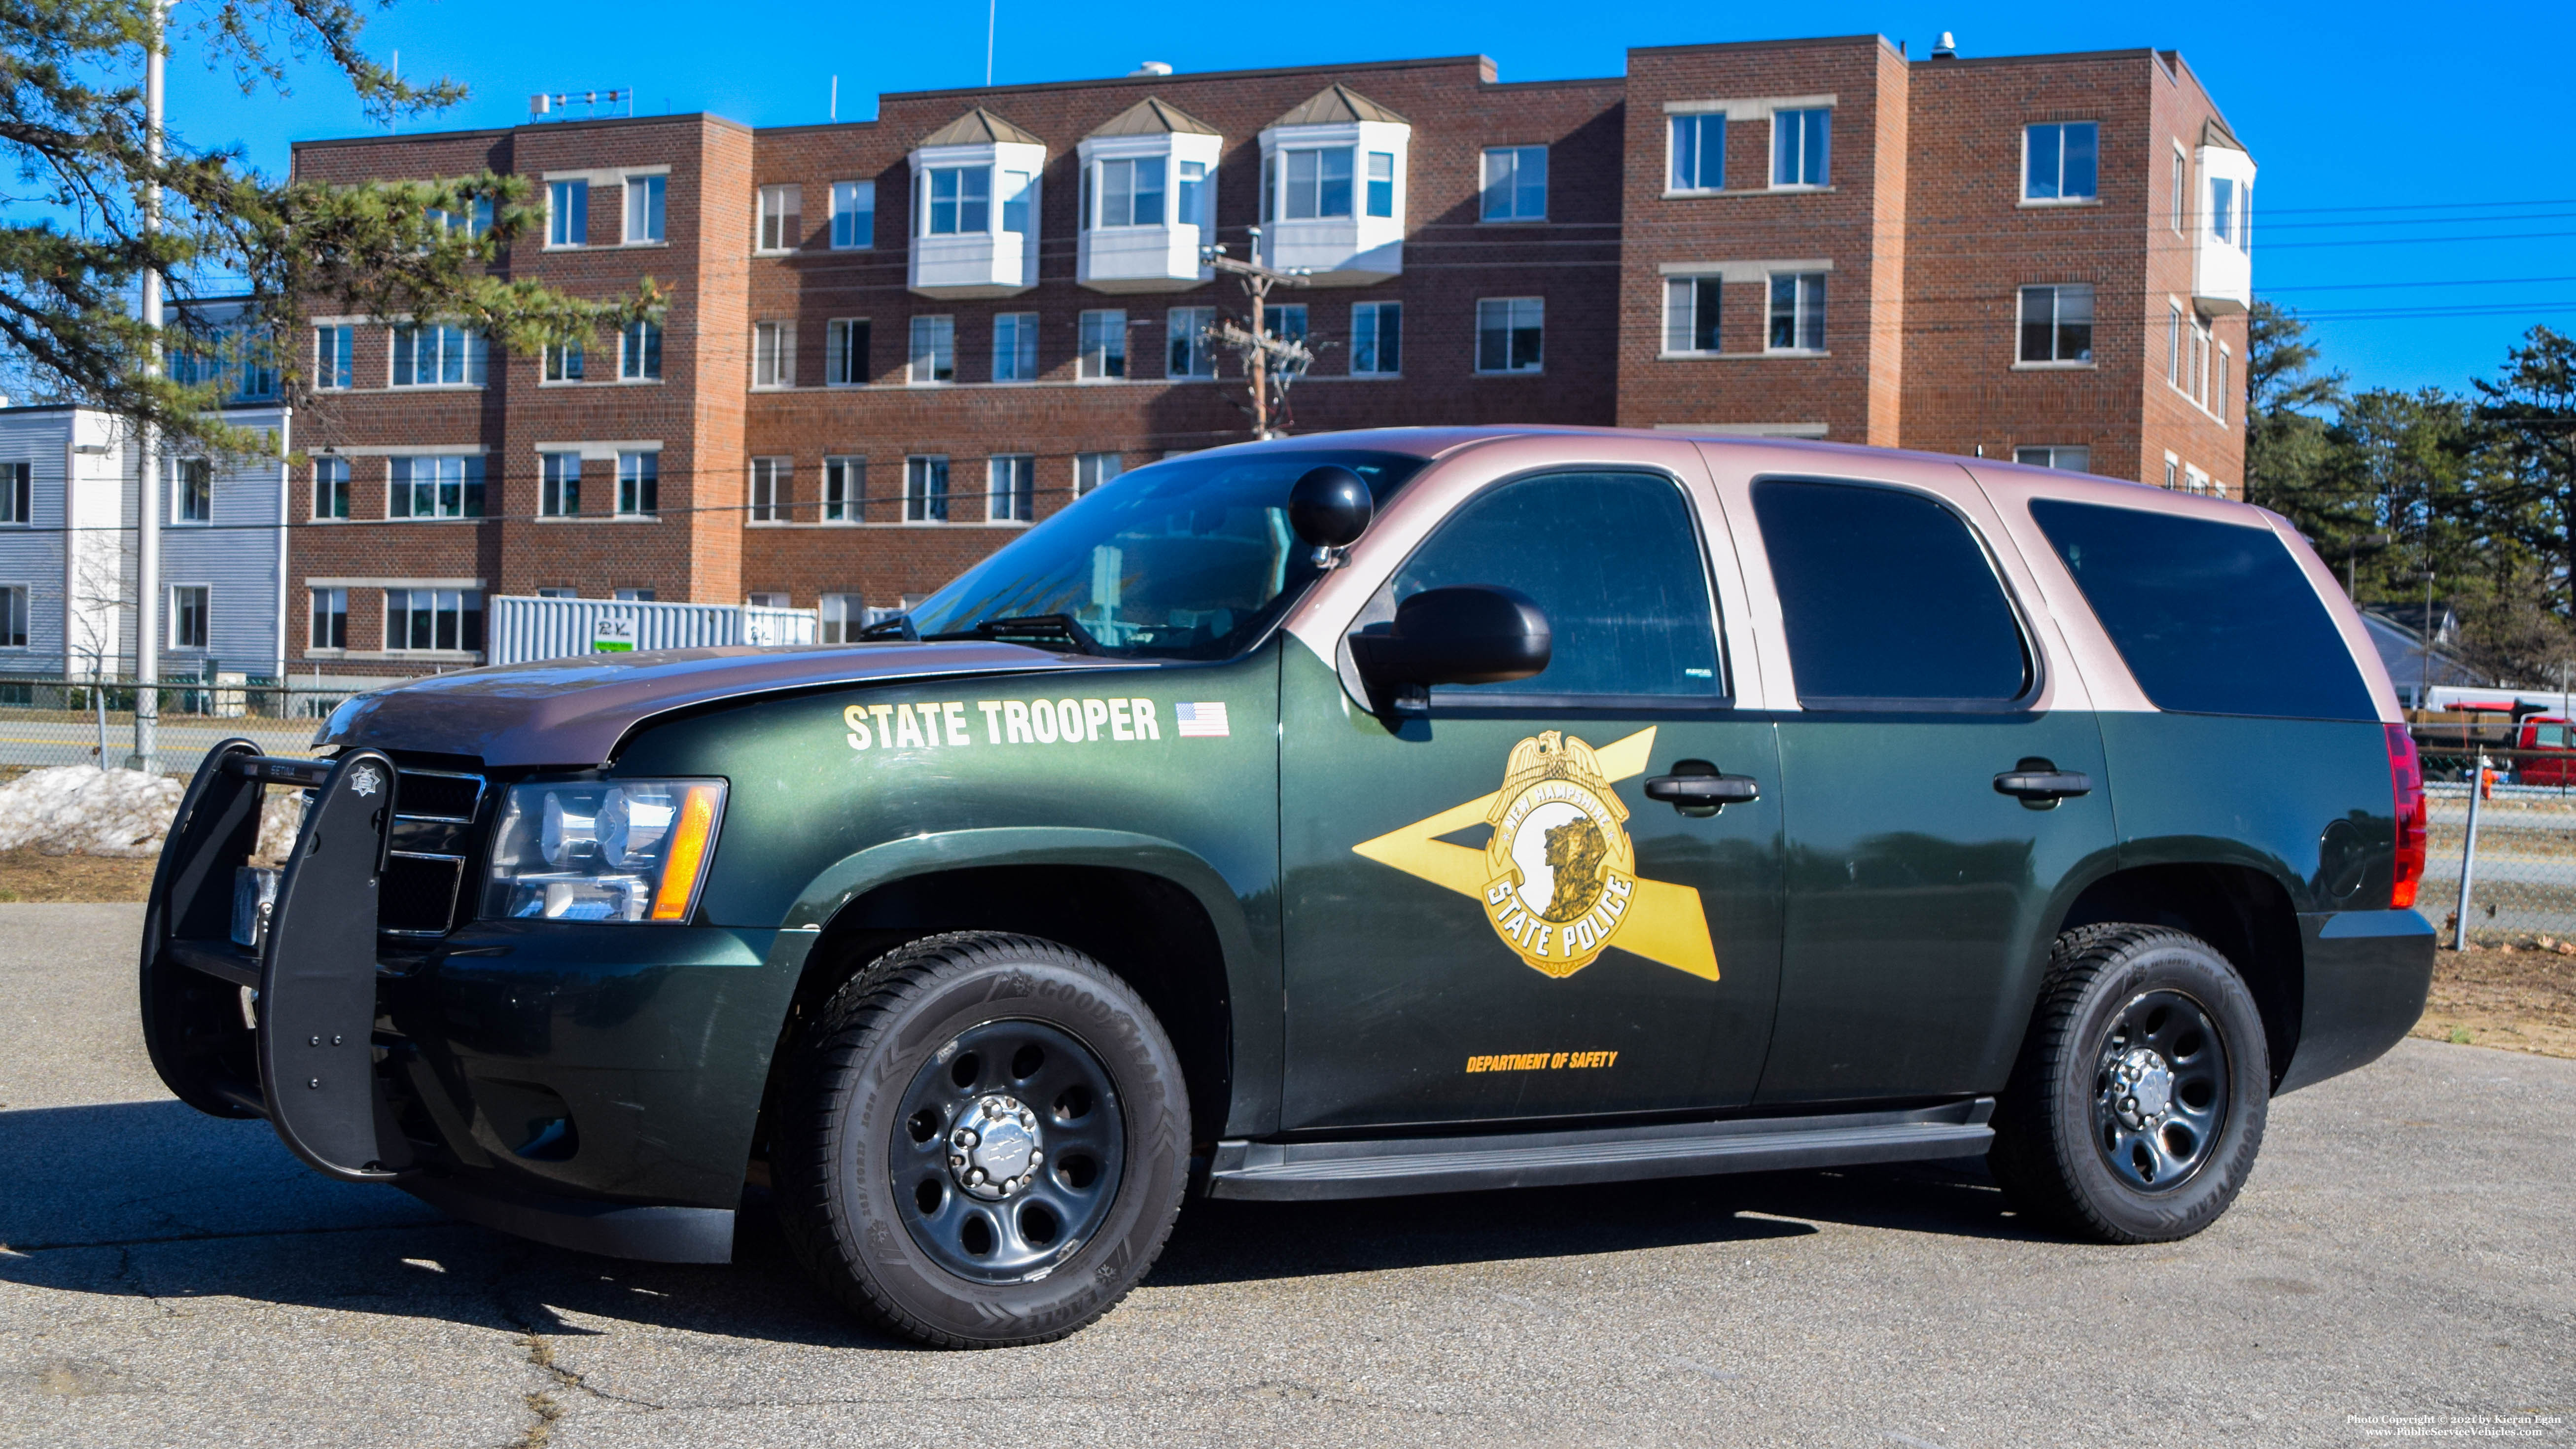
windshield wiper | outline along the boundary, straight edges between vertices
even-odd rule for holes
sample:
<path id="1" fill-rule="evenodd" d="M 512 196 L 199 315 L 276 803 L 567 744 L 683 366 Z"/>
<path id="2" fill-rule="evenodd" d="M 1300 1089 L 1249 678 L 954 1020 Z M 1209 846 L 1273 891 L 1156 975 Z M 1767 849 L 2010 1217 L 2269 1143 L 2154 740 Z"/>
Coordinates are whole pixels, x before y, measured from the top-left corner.
<path id="1" fill-rule="evenodd" d="M 982 639 L 995 640 L 1054 639 L 1070 644 L 1075 652 L 1098 656 L 1107 654 L 1100 644 L 1073 615 L 1059 612 L 987 619 L 967 630 L 922 636 L 926 640 Z"/>
<path id="2" fill-rule="evenodd" d="M 861 628 L 854 637 L 859 640 L 900 639 L 906 642 L 918 642 L 920 637 L 908 614 L 900 614 L 894 617 Z"/>

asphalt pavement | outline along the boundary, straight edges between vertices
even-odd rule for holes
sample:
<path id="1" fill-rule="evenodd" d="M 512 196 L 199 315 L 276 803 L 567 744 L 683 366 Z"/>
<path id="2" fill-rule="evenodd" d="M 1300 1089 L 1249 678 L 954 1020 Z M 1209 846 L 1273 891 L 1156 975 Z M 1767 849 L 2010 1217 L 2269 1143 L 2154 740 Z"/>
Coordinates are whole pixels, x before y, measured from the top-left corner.
<path id="1" fill-rule="evenodd" d="M 1161 1445 L 1838 1445 L 2365 1444 L 2423 1437 L 2563 1443 L 2576 1432 L 2576 1063 L 2410 1040 L 2375 1066 L 2280 1101 L 2251 1187 L 2214 1228 L 2184 1243 L 2125 1250 L 2069 1244 L 2028 1232 L 1973 1162 L 1314 1206 L 1191 1203 L 1152 1277 L 1107 1321 L 1055 1346 L 971 1354 L 929 1352 L 867 1335 L 802 1281 L 767 1220 L 748 1214 L 731 1268 L 635 1265 L 552 1250 L 448 1221 L 398 1191 L 326 1183 L 295 1164 L 262 1123 L 206 1119 L 167 1097 L 137 1039 L 132 975 L 139 906 L 4 905 L 0 925 L 0 1446 L 142 1446 Z"/>

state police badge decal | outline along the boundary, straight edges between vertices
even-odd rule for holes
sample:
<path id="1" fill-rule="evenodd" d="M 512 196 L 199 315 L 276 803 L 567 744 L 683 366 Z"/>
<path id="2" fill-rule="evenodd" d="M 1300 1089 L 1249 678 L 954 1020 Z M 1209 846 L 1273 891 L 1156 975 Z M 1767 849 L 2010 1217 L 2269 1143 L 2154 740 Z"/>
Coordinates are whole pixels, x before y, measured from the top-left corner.
<path id="1" fill-rule="evenodd" d="M 1491 927 L 1531 967 L 1555 979 L 1568 976 L 1594 961 L 1624 925 L 1636 890 L 1634 847 L 1624 826 L 1629 812 L 1614 792 L 1591 746 L 1553 729 L 1517 743 L 1508 758 L 1505 781 L 1485 818 L 1493 831 L 1485 850 L 1488 878 L 1482 896 Z"/>

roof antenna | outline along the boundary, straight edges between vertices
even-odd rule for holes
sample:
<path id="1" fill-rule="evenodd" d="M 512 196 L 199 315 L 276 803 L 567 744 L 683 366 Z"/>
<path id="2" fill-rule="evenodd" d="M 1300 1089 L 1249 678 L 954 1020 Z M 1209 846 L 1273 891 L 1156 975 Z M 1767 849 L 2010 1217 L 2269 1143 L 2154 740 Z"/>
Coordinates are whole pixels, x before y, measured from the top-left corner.
<path id="1" fill-rule="evenodd" d="M 1953 32 L 1943 31 L 1930 54 L 1933 60 L 1957 60 L 1957 50 Z"/>
<path id="2" fill-rule="evenodd" d="M 994 40 L 996 31 L 998 0 L 988 0 L 988 23 L 987 52 L 984 84 L 988 88 L 993 84 L 993 68 Z"/>

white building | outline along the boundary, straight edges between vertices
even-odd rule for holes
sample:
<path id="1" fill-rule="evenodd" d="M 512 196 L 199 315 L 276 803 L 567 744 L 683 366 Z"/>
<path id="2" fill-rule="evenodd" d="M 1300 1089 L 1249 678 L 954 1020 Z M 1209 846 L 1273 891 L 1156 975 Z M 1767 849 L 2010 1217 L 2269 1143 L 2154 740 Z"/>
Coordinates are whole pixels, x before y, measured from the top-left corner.
<path id="1" fill-rule="evenodd" d="M 86 408 L 56 406 L 0 408 L 0 674 L 131 676 L 135 673 L 138 491 L 133 441 L 124 421 Z M 286 632 L 285 537 L 288 472 L 277 460 L 214 461 L 182 455 L 162 458 L 159 479 L 161 675 L 172 680 L 230 673 L 272 678 L 283 674 Z M 274 435 L 285 419 L 278 407 L 227 409 L 226 421 Z"/>

